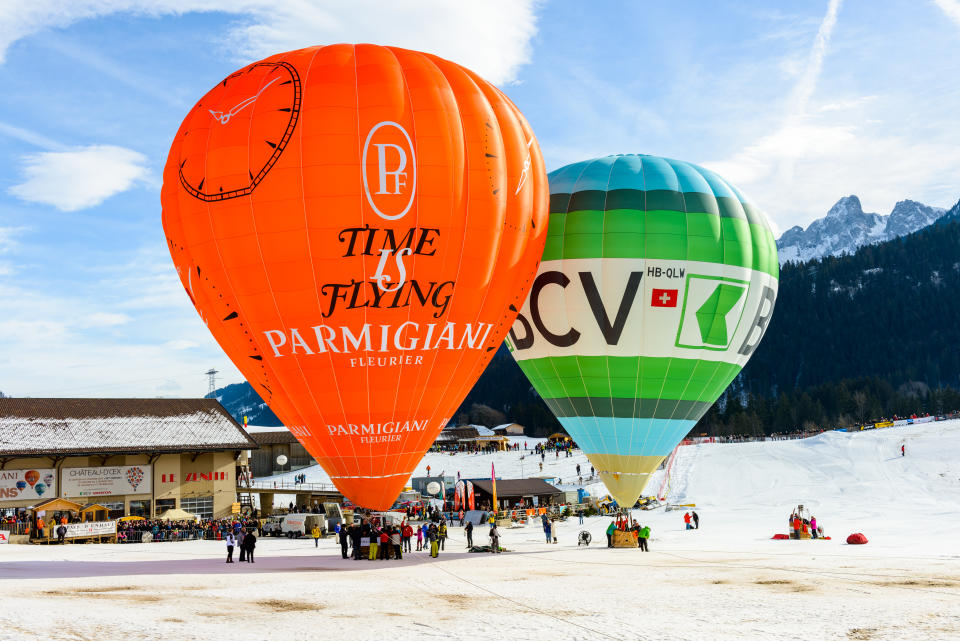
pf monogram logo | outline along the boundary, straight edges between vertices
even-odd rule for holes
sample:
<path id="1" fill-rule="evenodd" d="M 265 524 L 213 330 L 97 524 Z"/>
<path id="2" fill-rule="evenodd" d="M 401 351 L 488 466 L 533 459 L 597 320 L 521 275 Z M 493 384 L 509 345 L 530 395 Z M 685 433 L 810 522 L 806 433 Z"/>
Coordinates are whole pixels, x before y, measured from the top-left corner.
<path id="1" fill-rule="evenodd" d="M 416 188 L 416 159 L 411 138 L 401 125 L 392 121 L 384 121 L 377 124 L 368 132 L 361 158 L 364 190 L 368 202 L 377 215 L 387 220 L 397 220 L 405 216 L 412 206 Z"/>

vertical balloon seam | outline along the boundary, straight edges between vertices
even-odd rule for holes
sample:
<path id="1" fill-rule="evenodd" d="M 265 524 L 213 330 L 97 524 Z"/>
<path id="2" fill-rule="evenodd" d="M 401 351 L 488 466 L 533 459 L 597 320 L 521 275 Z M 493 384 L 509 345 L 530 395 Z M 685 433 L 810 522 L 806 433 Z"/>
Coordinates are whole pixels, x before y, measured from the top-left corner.
<path id="1" fill-rule="evenodd" d="M 400 76 L 402 85 L 401 92 L 404 97 L 403 102 L 409 110 L 411 131 L 411 151 L 415 159 L 418 158 L 418 150 L 416 130 L 416 112 L 410 92 L 403 64 L 392 47 L 384 47 L 393 59 L 395 67 Z M 397 383 L 394 387 L 394 400 L 391 415 L 396 415 L 400 394 L 401 387 L 399 383 L 403 376 L 404 364 L 400 363 L 396 377 Z M 417 189 L 416 181 L 413 187 L 414 199 L 413 211 L 415 218 L 414 227 L 418 227 L 420 209 L 420 196 L 423 189 Z M 381 485 L 380 490 L 380 500 L 384 502 L 392 499 L 386 492 L 393 492 L 385 485 Z M 378 462 L 381 476 L 386 476 L 387 470 L 387 458 L 382 456 Z M 410 260 L 408 278 L 414 279 L 417 260 Z M 366 390 L 366 400 L 368 416 L 372 413 L 369 384 Z M 410 321 L 413 309 L 412 305 L 406 307 L 406 322 Z M 372 459 L 370 466 L 371 472 L 376 466 Z M 367 317 L 367 308 L 364 308 L 364 323 Z M 368 382 L 369 380 L 369 370 L 365 370 Z M 393 451 L 392 446 L 388 445 L 388 451 Z M 419 179 L 424 177 L 420 174 Z"/>
<path id="2" fill-rule="evenodd" d="M 503 129 L 509 129 L 513 133 L 520 133 L 522 139 L 526 139 L 527 133 L 524 128 L 525 120 L 509 99 L 495 86 L 484 80 L 468 69 L 463 70 L 472 79 L 490 106 L 492 115 L 496 126 L 494 130 L 501 142 L 505 154 L 502 163 L 504 172 L 504 182 L 509 185 L 511 162 L 515 159 L 513 154 L 507 153 L 508 147 Z M 500 228 L 499 243 L 502 251 L 507 234 L 506 229 L 510 223 L 511 210 L 509 193 L 505 192 L 502 205 L 503 219 Z M 505 298 L 494 298 L 495 308 L 501 325 L 506 325 L 507 332 L 515 317 L 508 323 L 511 303 Z M 521 250 L 530 245 L 529 233 L 522 233 L 517 226 L 516 239 L 510 249 L 512 254 L 515 246 Z M 531 160 L 540 153 L 538 146 L 529 150 Z M 519 263 L 505 266 L 506 273 L 510 275 Z M 515 295 L 517 305 L 521 306 L 525 296 Z M 499 273 L 502 263 L 498 259 L 493 274 Z M 536 181 L 531 179 L 531 193 L 536 189 Z M 484 367 L 493 359 L 493 353 L 486 360 Z M 536 142 L 531 129 L 530 136 L 532 144 Z M 534 219 L 534 212 L 531 208 L 530 220 Z M 498 116 L 498 110 L 503 110 L 503 114 Z M 522 208 L 517 214 L 523 216 Z M 491 304 L 484 300 L 483 306 Z M 502 340 L 494 343 L 502 345 Z M 531 202 L 537 202 L 531 197 Z"/>
<path id="3" fill-rule="evenodd" d="M 491 129 L 500 142 L 500 146 L 504 152 L 503 158 L 498 160 L 504 176 L 504 182 L 509 184 L 511 154 L 508 153 L 508 145 L 503 133 L 504 126 L 515 126 L 523 134 L 522 120 L 510 108 L 510 104 L 504 95 L 492 85 L 465 68 L 465 75 L 473 82 L 488 108 L 492 119 Z M 513 322 L 507 323 L 505 318 L 510 312 L 509 303 L 499 299 L 494 291 L 493 302 L 489 301 L 492 288 L 486 287 L 480 307 L 481 311 L 491 305 L 501 323 L 509 327 Z M 510 213 L 509 195 L 506 191 L 502 202 L 498 204 L 498 211 L 502 213 L 502 219 L 498 227 L 497 244 L 498 248 L 494 255 L 498 255 L 503 250 Z M 518 233 L 518 242 L 523 246 L 529 245 L 528 235 Z M 496 261 L 490 278 L 500 271 L 499 261 Z M 492 354 L 481 361 L 485 368 L 492 359 Z M 507 276 L 513 271 L 511 266 L 506 266 Z M 536 181 L 531 179 L 531 190 L 535 189 Z M 498 107 L 506 113 L 498 115 Z M 486 92 L 491 89 L 492 96 Z M 461 387 L 461 393 L 468 394 L 469 390 L 464 393 Z M 462 361 L 463 353 L 458 364 Z"/>
<path id="4" fill-rule="evenodd" d="M 231 296 L 239 311 L 245 318 L 246 315 L 238 297 L 233 294 L 234 290 L 232 281 L 229 277 L 223 258 L 213 221 L 212 201 L 203 200 L 203 205 L 207 221 L 210 227 L 212 244 L 216 251 L 217 258 L 219 263 L 219 270 L 223 272 L 223 277 L 231 292 Z M 207 164 L 210 158 L 210 146 L 212 129 L 208 129 L 204 151 L 204 174 L 206 175 L 209 168 Z M 278 374 L 275 382 L 281 390 L 284 387 Z M 258 348 L 263 351 L 254 334 L 251 334 Z M 182 221 L 182 215 L 178 206 L 178 214 Z M 199 262 L 195 260 L 193 262 L 199 267 Z M 249 128 L 248 130 L 248 150 L 249 148 Z M 218 319 L 211 319 L 214 323 Z M 250 126 L 252 127 L 252 117 Z"/>
<path id="5" fill-rule="evenodd" d="M 690 263 L 690 258 L 689 244 L 690 242 L 690 212 L 687 206 L 687 199 L 683 184 L 681 184 L 680 175 L 674 162 L 680 163 L 680 161 L 669 161 L 668 159 L 667 163 L 672 168 L 677 179 L 677 187 L 684 216 L 684 230 L 686 233 L 686 242 L 684 246 L 685 251 L 683 259 L 685 263 Z M 686 397 L 687 392 L 690 388 L 691 383 L 696 375 L 698 368 L 703 367 L 704 361 L 698 359 L 693 362 L 693 367 L 690 371 L 682 390 L 677 394 L 681 399 Z M 670 420 L 681 420 L 676 417 L 676 413 L 679 409 L 680 403 L 673 403 L 673 408 L 670 415 Z M 694 165 L 688 165 L 695 173 L 699 173 Z M 692 425 L 689 429 L 693 429 Z M 684 438 L 690 433 L 688 432 Z M 689 414 L 687 418 L 689 421 Z"/>
<path id="6" fill-rule="evenodd" d="M 274 293 L 269 272 L 266 266 L 263 250 L 257 230 L 257 221 L 256 210 L 253 198 L 248 198 L 247 201 L 250 213 L 253 230 L 253 238 L 255 239 L 260 258 L 260 263 L 266 282 L 271 285 L 268 287 L 277 317 L 281 326 L 285 326 L 280 306 Z M 232 290 L 234 285 L 224 264 L 219 245 L 219 239 L 215 243 L 223 270 L 224 276 L 230 284 Z M 313 435 L 306 423 L 302 410 L 291 399 L 291 405 L 293 405 L 304 424 L 302 428 L 306 433 Z M 247 138 L 247 150 L 251 149 L 252 130 L 254 118 L 249 119 Z M 312 389 L 309 386 L 305 386 L 318 414 L 322 414 Z M 306 375 L 303 370 L 299 359 L 296 354 L 291 354 L 297 367 L 302 377 L 306 380 Z M 278 373 L 279 380 L 282 381 L 284 377 Z M 301 105 L 303 100 L 303 93 L 301 89 Z M 281 383 L 280 387 L 286 389 L 285 385 Z M 212 227 L 212 216 L 208 215 L 210 218 Z M 209 153 L 207 153 L 205 158 L 209 158 Z M 303 124 L 301 121 L 300 125 L 302 130 Z M 207 206 L 209 213 L 209 202 Z M 303 117 L 307 116 L 304 112 Z"/>
<path id="7" fill-rule="evenodd" d="M 634 408 L 633 413 L 635 418 L 639 413 L 639 407 L 641 396 L 643 375 L 642 374 L 644 358 L 637 358 L 637 377 L 635 381 Z M 640 160 L 640 172 L 641 184 L 643 191 L 643 211 L 636 214 L 644 218 L 644 229 L 646 229 L 647 192 L 646 177 L 646 158 L 641 155 Z M 645 327 L 648 321 L 649 315 L 649 311 L 646 304 L 645 290 L 641 308 L 642 312 L 641 327 Z M 644 267 L 647 263 L 646 256 L 648 256 L 647 241 L 647 235 L 645 232 L 642 239 L 643 245 Z M 645 336 L 642 335 L 637 338 L 641 348 L 640 351 L 641 355 L 647 348 L 647 341 Z M 646 435 L 643 442 L 645 446 Z"/>
<path id="8" fill-rule="evenodd" d="M 319 291 L 315 264 L 313 258 L 313 250 L 310 241 L 310 226 L 306 203 L 306 187 L 303 168 L 303 155 L 304 151 L 303 136 L 307 119 L 307 110 L 303 109 L 303 122 L 298 132 L 300 161 L 299 169 L 301 188 L 305 197 L 301 199 L 304 216 L 304 232 L 311 274 L 313 280 L 318 310 L 322 310 L 321 296 Z M 319 56 L 323 56 L 327 45 L 314 48 L 304 71 L 304 79 L 309 78 L 314 63 Z M 334 439 L 329 440 L 338 459 L 342 459 L 343 455 Z M 311 397 L 317 410 L 321 423 L 325 423 L 321 409 L 311 391 Z M 331 459 L 331 452 L 324 447 L 322 453 L 329 466 Z M 337 388 L 338 399 L 340 403 L 342 413 L 346 414 L 339 388 Z M 337 460 L 335 468 L 343 469 L 343 460 Z M 328 352 L 331 370 L 334 370 L 332 354 Z M 301 100 L 305 103 L 306 83 L 304 83 L 304 88 Z M 302 428 L 312 434 L 305 424 Z M 352 450 L 354 441 L 349 440 Z M 356 459 L 355 450 L 353 454 Z"/>
<path id="9" fill-rule="evenodd" d="M 684 227 L 687 223 L 686 218 L 686 209 L 679 177 L 675 169 L 669 160 L 663 159 L 663 162 L 670 170 L 676 183 L 676 189 L 678 194 L 679 206 L 682 210 L 684 221 Z M 663 396 L 666 384 L 670 377 L 670 369 L 675 360 L 671 358 L 666 360 L 666 368 L 660 390 L 655 400 L 653 413 L 656 417 L 659 409 L 660 402 Z M 644 442 L 640 452 L 647 453 L 647 439 L 653 430 L 648 426 L 645 435 Z M 672 420 L 672 412 L 671 417 L 667 420 Z M 686 260 L 686 253 L 683 259 Z M 645 238 L 649 237 L 645 235 Z"/>
<path id="10" fill-rule="evenodd" d="M 491 127 L 495 135 L 501 136 L 499 124 L 496 111 L 482 90 L 479 83 L 487 81 L 475 79 L 463 67 L 453 67 L 451 71 L 463 73 L 464 78 L 475 90 L 482 103 L 487 109 L 492 120 Z M 456 279 L 459 280 L 460 272 L 463 266 L 463 250 L 466 246 L 468 229 L 469 213 L 469 177 L 467 181 L 467 191 L 465 197 L 468 207 L 468 214 L 465 219 Z M 468 383 L 466 379 L 452 396 L 459 399 L 458 403 L 463 401 L 470 389 L 463 390 L 468 386 L 472 387 L 475 381 Z M 503 242 L 502 224 L 495 239 L 496 247 L 491 255 L 496 256 L 499 252 Z M 506 222 L 506 199 L 502 205 L 496 203 L 497 210 L 495 214 L 498 218 L 502 217 Z M 489 282 L 483 292 L 478 314 L 483 313 L 485 301 L 490 293 Z M 498 165 L 502 165 L 501 169 L 506 173 L 506 157 L 497 159 Z M 454 371 L 458 369 L 462 362 L 465 352 L 461 350 Z M 463 135 L 465 150 L 469 144 L 464 128 Z M 467 164 L 469 164 L 470 152 L 464 154 Z M 464 127 L 464 120 L 460 117 L 461 127 Z M 454 100 L 459 104 L 454 91 Z M 451 413 L 456 410 L 456 407 L 451 407 Z M 454 302 L 452 300 L 451 305 L 451 315 Z M 507 145 L 503 144 L 504 153 Z M 465 172 L 467 176 L 470 172 Z"/>
<path id="11" fill-rule="evenodd" d="M 559 271 L 564 272 L 564 264 L 567 260 L 567 235 L 569 228 L 569 217 L 573 203 L 573 198 L 577 191 L 577 186 L 593 161 L 588 161 L 583 164 L 581 171 L 571 185 L 566 210 L 563 214 L 563 230 L 561 236 L 561 250 L 559 258 Z M 557 368 L 557 361 L 551 359 L 547 361 L 553 369 L 564 395 L 568 398 L 572 396 L 568 389 L 565 381 Z M 570 320 L 570 306 L 565 296 L 563 302 L 564 317 L 566 321 L 566 325 L 572 327 Z M 582 377 L 579 360 L 577 354 L 571 354 L 571 360 L 576 366 Z M 599 432 L 595 435 L 595 439 L 604 440 L 603 435 Z M 563 425 L 565 431 L 571 431 L 567 426 Z M 574 418 L 572 422 L 576 423 L 580 419 Z M 592 444 L 597 442 L 591 439 Z"/>
<path id="12" fill-rule="evenodd" d="M 440 65 L 429 55 L 420 54 L 423 59 L 433 66 L 439 78 L 442 78 L 454 104 L 458 104 L 453 88 Z M 429 385 L 433 379 L 433 373 L 436 362 L 436 356 L 432 361 L 417 403 L 413 412 L 415 416 L 422 406 Z M 461 139 L 465 139 L 465 130 L 459 109 L 454 109 L 446 116 L 455 116 L 461 129 Z M 421 434 L 416 442 L 415 452 L 430 448 L 430 443 L 426 443 L 426 448 L 424 448 L 426 438 Z M 462 157 L 463 165 L 467 166 L 465 142 L 454 151 Z M 448 216 L 449 220 L 453 220 L 456 204 L 451 199 L 450 210 Z M 465 187 L 467 181 L 466 172 L 461 172 L 458 179 L 462 182 L 461 187 Z M 448 254 L 444 257 L 442 265 L 446 267 Z M 414 471 L 419 461 L 414 464 Z M 441 425 L 441 430 L 445 427 Z"/>
<path id="13" fill-rule="evenodd" d="M 430 56 L 423 56 L 435 65 L 449 88 L 454 105 L 458 107 L 456 111 L 461 131 L 463 165 L 462 180 L 463 189 L 462 198 L 465 205 L 464 223 L 460 240 L 457 261 L 457 269 L 454 281 L 458 281 L 462 270 L 464 248 L 467 242 L 468 221 L 470 214 L 470 179 L 469 175 L 471 163 L 469 143 L 464 115 L 459 108 L 460 100 L 448 72 L 455 73 L 461 69 L 454 65 L 447 66 L 446 61 L 435 60 Z M 424 432 L 418 436 L 417 446 L 419 450 L 428 449 L 432 441 L 428 433 Z M 445 389 L 447 398 L 460 394 L 459 390 L 454 394 L 450 394 L 450 382 L 448 378 Z M 452 317 L 455 301 L 452 299 L 447 313 Z M 418 406 L 422 405 L 427 390 L 423 390 Z M 454 412 L 456 407 L 451 407 L 450 413 Z M 454 367 L 450 371 L 457 371 Z"/>
<path id="14" fill-rule="evenodd" d="M 604 256 L 606 241 L 607 207 L 611 181 L 617 162 L 623 157 L 618 155 L 613 160 L 609 168 L 606 188 L 604 192 L 603 206 L 601 218 L 601 233 L 600 256 Z M 611 407 L 613 402 L 613 387 L 610 380 L 610 346 L 605 340 L 603 361 L 607 374 L 607 392 L 610 399 Z M 600 260 L 600 283 L 606 283 L 605 272 L 608 261 Z M 619 431 L 615 428 L 613 432 L 615 446 L 619 452 L 620 436 Z M 600 430 L 600 422 L 592 406 L 592 400 L 590 399 L 591 411 L 594 415 L 595 423 Z M 588 399 L 591 397 L 587 395 Z"/>

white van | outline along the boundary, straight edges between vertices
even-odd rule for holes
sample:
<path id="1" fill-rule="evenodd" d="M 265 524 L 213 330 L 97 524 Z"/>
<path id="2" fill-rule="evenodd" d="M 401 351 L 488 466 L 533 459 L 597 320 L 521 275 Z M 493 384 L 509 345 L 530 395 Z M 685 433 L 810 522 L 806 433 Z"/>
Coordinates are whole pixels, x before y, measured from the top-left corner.
<path id="1" fill-rule="evenodd" d="M 322 535 L 326 535 L 325 514 L 300 513 L 284 515 L 281 524 L 281 533 L 289 538 L 298 538 L 302 536 L 309 535 L 315 525 L 320 529 Z"/>

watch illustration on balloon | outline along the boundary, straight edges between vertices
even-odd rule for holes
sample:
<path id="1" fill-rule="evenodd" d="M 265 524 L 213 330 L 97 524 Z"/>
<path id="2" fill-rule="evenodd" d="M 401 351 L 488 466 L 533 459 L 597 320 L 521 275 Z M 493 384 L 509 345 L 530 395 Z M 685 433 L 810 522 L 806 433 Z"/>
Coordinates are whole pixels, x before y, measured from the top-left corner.
<path id="1" fill-rule="evenodd" d="M 290 139 L 299 119 L 302 97 L 302 84 L 297 70 L 287 62 L 254 64 L 229 76 L 207 93 L 195 106 L 186 119 L 179 162 L 179 179 L 184 189 L 197 199 L 208 202 L 220 201 L 251 194 L 278 160 Z M 220 148 L 226 141 L 234 141 L 234 146 L 247 147 L 247 153 L 212 155 L 208 150 Z"/>

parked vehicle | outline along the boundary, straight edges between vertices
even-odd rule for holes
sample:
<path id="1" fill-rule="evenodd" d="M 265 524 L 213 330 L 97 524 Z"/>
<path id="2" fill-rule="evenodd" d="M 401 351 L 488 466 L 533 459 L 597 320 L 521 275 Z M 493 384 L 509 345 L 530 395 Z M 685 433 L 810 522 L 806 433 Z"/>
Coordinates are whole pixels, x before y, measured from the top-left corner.
<path id="1" fill-rule="evenodd" d="M 283 516 L 271 516 L 263 520 L 261 528 L 263 536 L 281 536 L 283 533 L 282 526 Z"/>
<path id="2" fill-rule="evenodd" d="M 324 514 L 301 513 L 283 515 L 281 523 L 281 530 L 283 534 L 289 538 L 298 538 L 309 534 L 315 525 L 321 530 L 321 534 L 325 535 L 327 531 Z"/>

